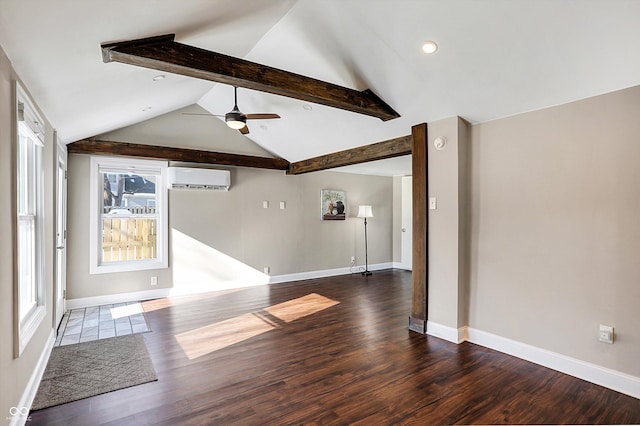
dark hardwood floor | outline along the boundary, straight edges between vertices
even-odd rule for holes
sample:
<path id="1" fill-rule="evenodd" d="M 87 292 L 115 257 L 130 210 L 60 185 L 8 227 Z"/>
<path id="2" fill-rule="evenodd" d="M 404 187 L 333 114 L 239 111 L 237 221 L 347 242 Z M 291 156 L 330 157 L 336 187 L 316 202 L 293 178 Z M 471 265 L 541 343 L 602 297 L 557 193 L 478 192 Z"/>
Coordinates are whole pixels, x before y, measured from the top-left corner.
<path id="1" fill-rule="evenodd" d="M 368 277 L 353 275 L 145 302 L 145 308 L 153 332 L 144 334 L 159 380 L 153 382 L 31 413 L 30 425 L 215 425 L 366 424 L 593 424 L 640 423 L 640 400 L 580 380 L 528 362 L 469 343 L 457 345 L 433 337 L 414 334 L 407 329 L 411 305 L 411 273 L 402 271 L 383 271 Z"/>

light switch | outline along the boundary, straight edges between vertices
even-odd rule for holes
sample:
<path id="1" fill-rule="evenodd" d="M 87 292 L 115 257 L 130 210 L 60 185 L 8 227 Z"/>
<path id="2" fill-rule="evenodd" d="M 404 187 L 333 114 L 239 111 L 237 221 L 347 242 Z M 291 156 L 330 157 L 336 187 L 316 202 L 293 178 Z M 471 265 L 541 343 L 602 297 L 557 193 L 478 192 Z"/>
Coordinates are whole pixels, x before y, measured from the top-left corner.
<path id="1" fill-rule="evenodd" d="M 436 197 L 430 197 L 429 200 L 429 208 L 430 210 L 434 210 L 437 209 L 437 201 Z"/>
<path id="2" fill-rule="evenodd" d="M 264 202 L 263 200 L 263 205 L 262 203 L 264 209 L 268 209 L 269 207 L 269 202 L 265 200 Z"/>
<path id="3" fill-rule="evenodd" d="M 285 201 L 280 201 L 280 209 L 285 209 L 286 205 L 285 206 Z"/>

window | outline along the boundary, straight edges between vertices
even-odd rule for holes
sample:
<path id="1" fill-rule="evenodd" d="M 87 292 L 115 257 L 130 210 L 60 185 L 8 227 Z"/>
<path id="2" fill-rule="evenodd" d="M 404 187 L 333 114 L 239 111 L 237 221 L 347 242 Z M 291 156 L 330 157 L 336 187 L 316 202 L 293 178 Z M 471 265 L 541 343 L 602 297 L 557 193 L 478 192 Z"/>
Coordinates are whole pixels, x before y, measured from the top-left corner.
<path id="1" fill-rule="evenodd" d="M 17 84 L 17 156 L 16 160 L 17 206 L 17 295 L 18 336 L 17 357 L 21 354 L 46 314 L 45 304 L 43 247 L 44 235 L 43 207 L 44 203 L 43 192 L 43 163 L 44 131 L 42 121 L 31 105 L 23 90 Z"/>
<path id="2" fill-rule="evenodd" d="M 91 231 L 90 274 L 164 268 L 168 267 L 167 254 L 167 206 L 166 163 L 159 161 L 126 159 L 102 157 L 91 157 L 90 193 L 91 205 Z"/>

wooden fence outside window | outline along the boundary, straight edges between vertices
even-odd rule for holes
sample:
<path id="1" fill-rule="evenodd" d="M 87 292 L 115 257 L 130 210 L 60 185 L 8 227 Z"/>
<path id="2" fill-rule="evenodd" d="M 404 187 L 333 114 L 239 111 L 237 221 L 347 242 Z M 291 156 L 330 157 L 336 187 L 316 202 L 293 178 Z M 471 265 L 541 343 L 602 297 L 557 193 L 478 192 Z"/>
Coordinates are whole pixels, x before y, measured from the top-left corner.
<path id="1" fill-rule="evenodd" d="M 108 262 L 155 259 L 157 255 L 157 219 L 147 217 L 115 218 L 111 218 L 106 215 L 103 218 L 103 224 L 102 261 L 106 263 Z"/>

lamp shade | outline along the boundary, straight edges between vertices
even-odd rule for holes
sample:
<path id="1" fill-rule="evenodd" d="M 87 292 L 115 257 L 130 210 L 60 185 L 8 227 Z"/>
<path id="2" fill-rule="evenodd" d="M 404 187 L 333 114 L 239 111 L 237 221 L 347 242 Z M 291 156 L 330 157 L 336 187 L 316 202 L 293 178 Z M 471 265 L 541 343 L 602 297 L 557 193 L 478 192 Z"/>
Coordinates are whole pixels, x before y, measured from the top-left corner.
<path id="1" fill-rule="evenodd" d="M 357 217 L 362 218 L 366 218 L 373 217 L 372 208 L 370 205 L 360 205 L 359 208 Z"/>

